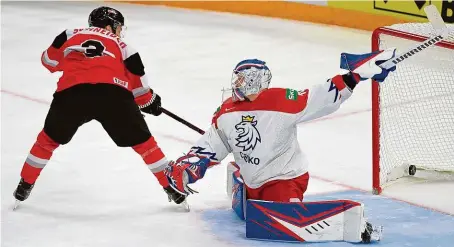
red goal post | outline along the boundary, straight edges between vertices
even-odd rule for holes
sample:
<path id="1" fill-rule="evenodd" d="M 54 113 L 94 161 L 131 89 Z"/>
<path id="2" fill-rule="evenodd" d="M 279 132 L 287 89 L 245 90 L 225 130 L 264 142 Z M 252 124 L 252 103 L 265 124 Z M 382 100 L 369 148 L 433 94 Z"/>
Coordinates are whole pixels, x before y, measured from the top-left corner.
<path id="1" fill-rule="evenodd" d="M 404 176 L 411 175 L 413 168 L 450 173 L 454 172 L 454 38 L 452 34 L 447 40 L 439 43 L 435 46 L 408 59 L 398 66 L 396 71 L 392 73 L 384 83 L 372 82 L 372 178 L 373 194 L 380 194 L 384 187 Z M 372 35 L 372 51 L 382 50 L 391 47 L 404 49 L 417 42 L 422 42 L 434 33 L 430 24 L 422 23 L 404 23 L 376 29 Z M 448 28 L 454 32 L 454 25 L 449 23 Z"/>

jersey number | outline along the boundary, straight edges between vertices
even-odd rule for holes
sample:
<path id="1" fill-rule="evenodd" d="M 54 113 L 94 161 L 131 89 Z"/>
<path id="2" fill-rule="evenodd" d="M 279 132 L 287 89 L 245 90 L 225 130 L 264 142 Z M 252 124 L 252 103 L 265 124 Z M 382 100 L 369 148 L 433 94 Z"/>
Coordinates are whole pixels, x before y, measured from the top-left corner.
<path id="1" fill-rule="evenodd" d="M 81 44 L 82 47 L 87 48 L 84 53 L 86 57 L 90 57 L 91 58 L 96 57 L 103 56 L 104 50 L 105 52 L 105 47 L 100 41 L 96 40 L 87 40 Z"/>

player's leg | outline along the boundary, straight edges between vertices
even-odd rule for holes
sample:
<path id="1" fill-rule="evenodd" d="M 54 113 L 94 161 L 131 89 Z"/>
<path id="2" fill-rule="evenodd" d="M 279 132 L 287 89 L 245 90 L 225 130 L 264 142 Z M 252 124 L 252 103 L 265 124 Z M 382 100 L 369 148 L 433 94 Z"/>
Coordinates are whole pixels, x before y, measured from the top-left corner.
<path id="1" fill-rule="evenodd" d="M 246 233 L 248 237 L 255 238 L 291 241 L 336 241 L 340 240 L 352 242 L 369 242 L 372 240 L 379 240 L 381 236 L 381 230 L 378 228 L 373 229 L 371 224 L 367 222 L 364 216 L 364 205 L 357 202 L 346 200 L 311 202 L 302 202 L 304 193 L 307 189 L 309 178 L 309 174 L 307 173 L 292 179 L 271 181 L 256 189 L 247 188 L 247 222 Z M 282 225 L 291 226 L 277 236 L 271 235 L 265 230 L 257 226 L 266 224 L 268 212 L 275 212 L 286 216 L 278 219 Z M 305 217 L 298 217 L 299 223 L 299 227 L 294 227 L 292 218 L 297 210 L 297 214 Z M 285 229 L 278 227 L 275 229 L 270 226 L 274 230 L 278 231 Z M 259 219 L 266 219 L 263 223 Z M 259 224 L 251 224 L 251 222 L 256 222 Z M 307 219 L 307 221 L 300 221 L 303 219 Z"/>
<path id="2" fill-rule="evenodd" d="M 164 188 L 168 186 L 167 178 L 164 173 L 164 169 L 168 165 L 168 161 L 154 138 L 151 134 L 145 121 L 143 116 L 134 100 L 133 95 L 128 91 L 118 86 L 108 84 L 104 85 L 99 84 L 98 88 L 100 99 L 103 103 L 103 107 L 97 113 L 96 119 L 100 122 L 113 141 L 120 147 L 132 147 L 142 158 L 151 172 L 155 175 L 159 182 Z"/>
<path id="3" fill-rule="evenodd" d="M 309 179 L 309 175 L 310 174 L 306 173 L 302 175 L 292 179 L 286 180 L 277 180 L 271 181 L 263 185 L 259 188 L 255 189 L 247 188 L 247 198 L 250 199 L 270 201 L 277 202 L 300 202 L 303 200 L 304 194 L 307 189 Z"/>
<path id="4" fill-rule="evenodd" d="M 381 232 L 380 228 L 373 229 L 372 225 L 365 220 L 364 215 L 364 205 L 359 202 L 348 200 L 340 200 L 309 202 L 272 202 L 260 200 L 252 200 L 248 199 L 246 209 L 246 237 L 250 238 L 268 240 L 293 241 L 307 241 L 311 242 L 330 241 L 369 242 L 372 240 L 379 240 L 381 236 Z"/>
<path id="5" fill-rule="evenodd" d="M 310 175 L 307 173 L 293 179 L 285 180 L 271 181 L 256 189 L 246 187 L 243 183 L 238 166 L 232 161 L 227 167 L 227 193 L 232 199 L 232 208 L 240 219 L 246 220 L 246 237 L 255 239 L 289 241 L 336 241 L 363 242 L 367 243 L 381 238 L 381 227 L 374 227 L 364 219 L 364 204 L 348 200 L 326 201 L 302 203 L 304 192 L 306 191 Z M 247 201 L 244 194 L 247 190 Z"/>
<path id="6" fill-rule="evenodd" d="M 46 117 L 44 127 L 38 135 L 36 140 L 31 149 L 26 159 L 21 172 L 21 180 L 17 188 L 14 193 L 15 199 L 22 201 L 27 199 L 34 185 L 40 174 L 47 164 L 52 156 L 54 151 L 59 145 L 63 145 L 69 142 L 77 131 L 78 127 L 89 120 L 89 115 L 86 109 L 91 109 L 83 106 L 84 102 L 79 102 L 82 94 L 86 89 L 82 86 L 77 86 L 63 91 L 55 93 L 50 108 Z"/>

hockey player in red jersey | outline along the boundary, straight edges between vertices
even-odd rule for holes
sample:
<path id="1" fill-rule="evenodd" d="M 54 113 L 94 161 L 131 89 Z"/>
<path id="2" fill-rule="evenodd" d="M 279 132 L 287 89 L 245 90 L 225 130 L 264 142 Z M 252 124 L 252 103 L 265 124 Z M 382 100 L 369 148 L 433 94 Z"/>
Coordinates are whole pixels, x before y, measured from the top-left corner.
<path id="1" fill-rule="evenodd" d="M 132 147 L 141 157 L 167 193 L 171 199 L 178 201 L 181 196 L 170 187 L 163 172 L 168 163 L 167 159 L 151 134 L 141 112 L 157 116 L 161 114 L 161 99 L 159 95 L 149 88 L 143 64 L 140 55 L 120 38 L 124 24 L 124 17 L 118 10 L 108 7 L 100 7 L 93 10 L 89 16 L 87 28 L 65 30 L 55 38 L 50 47 L 43 52 L 41 59 L 43 66 L 53 73 L 59 71 L 64 72 L 61 76 L 42 130 L 39 134 L 25 161 L 21 173 L 21 179 L 17 188 L 14 192 L 14 196 L 19 202 L 27 199 L 38 177 L 49 161 L 55 149 L 69 142 L 80 126 L 92 120 L 99 121 L 105 130 L 118 147 Z"/>

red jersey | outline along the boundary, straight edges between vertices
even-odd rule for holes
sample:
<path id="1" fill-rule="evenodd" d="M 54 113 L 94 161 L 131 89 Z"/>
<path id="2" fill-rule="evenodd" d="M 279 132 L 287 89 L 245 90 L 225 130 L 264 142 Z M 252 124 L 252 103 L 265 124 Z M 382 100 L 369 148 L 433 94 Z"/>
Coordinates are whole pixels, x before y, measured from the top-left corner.
<path id="1" fill-rule="evenodd" d="M 65 30 L 56 37 L 50 47 L 43 52 L 41 59 L 43 65 L 51 72 L 61 71 L 63 74 L 58 81 L 57 92 L 71 87 L 78 84 L 87 83 L 95 84 L 98 83 L 105 83 L 112 84 L 123 87 L 132 92 L 139 106 L 143 106 L 152 100 L 152 94 L 148 85 L 145 72 L 144 67 L 139 54 L 132 48 L 125 43 L 115 34 L 105 29 L 96 27 L 90 27 L 81 29 Z"/>

